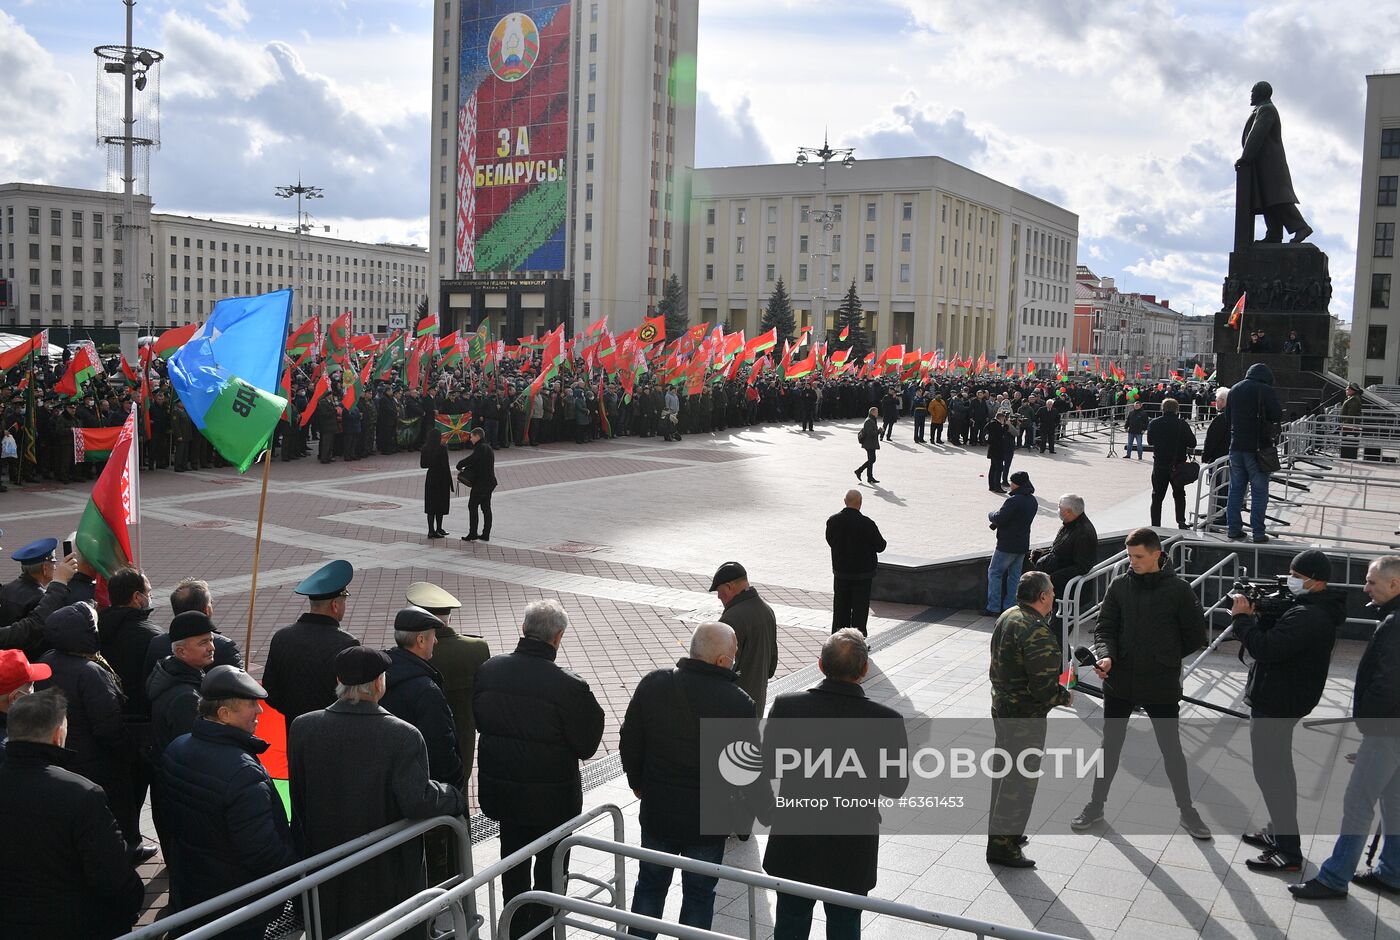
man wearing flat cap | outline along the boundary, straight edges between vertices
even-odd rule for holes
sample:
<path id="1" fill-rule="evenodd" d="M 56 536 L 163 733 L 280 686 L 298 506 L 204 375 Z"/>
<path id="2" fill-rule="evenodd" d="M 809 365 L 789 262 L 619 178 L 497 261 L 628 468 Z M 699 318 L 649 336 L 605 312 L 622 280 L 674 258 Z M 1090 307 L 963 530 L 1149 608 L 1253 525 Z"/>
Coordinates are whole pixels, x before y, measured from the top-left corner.
<path id="1" fill-rule="evenodd" d="M 737 652 L 734 668 L 738 675 L 738 685 L 753 700 L 757 718 L 761 719 L 765 706 L 768 683 L 776 672 L 778 657 L 776 618 L 771 608 L 749 583 L 746 569 L 738 561 L 724 562 L 715 573 L 708 591 L 716 593 L 725 608 L 719 621 L 731 627 L 737 639 Z"/>
<path id="2" fill-rule="evenodd" d="M 459 632 L 450 625 L 451 616 L 461 605 L 458 599 L 442 588 L 429 582 L 413 582 L 405 595 L 408 603 L 427 610 L 438 622 L 432 664 L 442 678 L 442 688 L 454 720 L 464 781 L 470 779 L 474 761 L 476 732 L 471 700 L 477 671 L 490 656 L 489 644 L 481 636 Z"/>
<path id="3" fill-rule="evenodd" d="M 147 680 L 146 692 L 151 704 L 151 734 L 152 756 L 155 760 L 170 742 L 191 730 L 197 715 L 199 690 L 206 671 L 214 662 L 213 622 L 201 612 L 187 612 L 172 619 L 169 631 L 172 643 L 172 653 L 158 664 Z"/>
<path id="4" fill-rule="evenodd" d="M 52 578 L 57 563 L 56 554 L 58 539 L 46 538 L 29 543 L 12 553 L 11 558 L 21 565 L 20 575 L 0 588 L 0 625 L 8 625 L 26 616 L 40 601 L 45 587 Z"/>
<path id="5" fill-rule="evenodd" d="M 386 691 L 380 703 L 381 707 L 417 728 L 424 738 L 428 753 L 430 778 L 461 789 L 463 785 L 462 767 L 452 713 L 443 692 L 443 679 L 431 663 L 437 642 L 436 629 L 441 623 L 425 609 L 410 605 L 397 611 L 394 622 L 395 648 L 385 651 L 392 662 L 385 674 Z"/>
<path id="6" fill-rule="evenodd" d="M 1296 555 L 1291 562 L 1287 584 L 1295 602 L 1272 623 L 1261 623 L 1249 599 L 1237 594 L 1232 598 L 1233 632 L 1251 658 L 1244 700 L 1251 708 L 1250 734 L 1253 772 L 1270 818 L 1263 830 L 1242 836 L 1243 842 L 1262 850 L 1262 855 L 1245 860 L 1250 871 L 1273 873 L 1298 873 L 1304 864 L 1297 813 L 1297 783 L 1291 748 L 1296 725 L 1318 705 L 1326 683 L 1337 630 L 1346 618 L 1346 598 L 1342 591 L 1329 589 L 1331 562 L 1323 552 L 1311 548 Z"/>
<path id="7" fill-rule="evenodd" d="M 258 757 L 270 747 L 254 734 L 267 692 L 245 672 L 228 664 L 211 667 L 199 686 L 198 713 L 190 732 L 175 739 L 165 750 L 159 770 L 165 820 L 163 847 L 173 895 L 186 907 L 201 903 L 293 864 L 298 860 L 282 800 Z M 220 934 L 224 940 L 261 940 L 265 927 L 282 912 L 279 907 Z M 199 921 L 206 924 L 228 910 Z"/>
<path id="8" fill-rule="evenodd" d="M 268 694 L 268 703 L 285 717 L 288 726 L 301 715 L 327 707 L 335 701 L 336 676 L 333 664 L 336 656 L 346 648 L 360 645 L 355 637 L 339 628 L 346 615 L 349 595 L 348 586 L 353 578 L 353 568 L 347 560 L 336 560 L 322 567 L 298 584 L 294 592 L 309 598 L 309 610 L 301 615 L 294 624 L 278 629 L 272 637 L 262 679 Z"/>
<path id="9" fill-rule="evenodd" d="M 448 784 L 430 779 L 427 747 L 419 731 L 379 706 L 386 689 L 385 673 L 393 662 L 385 652 L 357 645 L 336 653 L 332 668 L 336 677 L 335 702 L 325 709 L 304 714 L 292 722 L 287 736 L 294 839 L 303 858 L 311 856 L 399 820 L 461 814 L 466 806 L 460 791 Z M 368 920 L 426 887 L 423 843 L 416 839 L 320 886 L 320 905 L 323 935 L 335 935 Z M 425 938 L 425 928 L 408 935 Z"/>

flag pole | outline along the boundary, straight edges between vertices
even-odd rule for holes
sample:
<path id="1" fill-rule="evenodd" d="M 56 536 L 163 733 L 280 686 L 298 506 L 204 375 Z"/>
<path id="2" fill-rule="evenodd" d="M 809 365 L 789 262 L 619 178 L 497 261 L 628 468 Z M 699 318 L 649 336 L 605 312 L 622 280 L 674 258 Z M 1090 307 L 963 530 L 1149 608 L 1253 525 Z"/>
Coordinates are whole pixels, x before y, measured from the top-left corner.
<path id="1" fill-rule="evenodd" d="M 131 488 L 133 527 L 135 535 L 134 556 L 134 564 L 139 569 L 141 564 L 140 477 L 140 436 L 137 418 L 138 408 L 137 402 L 132 402 L 131 409 L 132 434 L 128 457 L 128 473 Z"/>
<path id="2" fill-rule="evenodd" d="M 270 474 L 270 467 L 272 460 L 272 442 L 270 437 L 264 455 L 264 472 L 261 487 L 252 569 L 244 652 L 245 662 L 251 667 L 253 649 L 252 645 L 254 614 L 260 553 L 266 498 Z"/>

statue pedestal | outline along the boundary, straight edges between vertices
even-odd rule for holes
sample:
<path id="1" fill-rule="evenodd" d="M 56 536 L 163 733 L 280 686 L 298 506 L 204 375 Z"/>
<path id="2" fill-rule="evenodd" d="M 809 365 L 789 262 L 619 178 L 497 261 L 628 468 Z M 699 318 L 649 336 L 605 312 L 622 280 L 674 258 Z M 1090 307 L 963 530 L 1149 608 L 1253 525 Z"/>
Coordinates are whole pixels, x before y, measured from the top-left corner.
<path id="1" fill-rule="evenodd" d="M 1218 379 L 1223 386 L 1239 381 L 1253 362 L 1269 364 L 1286 411 L 1302 414 L 1314 408 L 1323 396 L 1326 383 L 1322 376 L 1330 350 L 1331 320 L 1328 311 L 1331 295 L 1327 255 L 1312 244 L 1256 243 L 1229 254 L 1229 274 L 1224 283 L 1221 310 L 1216 314 L 1214 337 Z M 1269 348 L 1265 353 L 1249 353 L 1249 332 L 1259 329 L 1266 331 Z M 1242 292 L 1246 296 L 1240 331 L 1229 328 L 1230 313 Z M 1295 331 L 1304 348 L 1301 355 L 1281 352 L 1290 331 Z"/>

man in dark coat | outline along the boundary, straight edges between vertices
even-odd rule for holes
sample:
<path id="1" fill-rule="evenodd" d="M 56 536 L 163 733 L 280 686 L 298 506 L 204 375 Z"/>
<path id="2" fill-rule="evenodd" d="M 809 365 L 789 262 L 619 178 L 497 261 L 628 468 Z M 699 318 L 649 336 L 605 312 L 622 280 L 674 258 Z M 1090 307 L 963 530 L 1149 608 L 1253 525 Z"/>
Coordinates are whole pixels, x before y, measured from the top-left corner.
<path id="1" fill-rule="evenodd" d="M 472 451 L 455 465 L 460 478 L 470 489 L 468 506 L 469 516 L 469 533 L 461 538 L 465 541 L 489 541 L 492 524 L 491 496 L 498 483 L 494 471 L 495 456 L 490 444 L 485 441 L 483 428 L 473 428 L 471 432 Z M 478 535 L 478 509 L 481 514 L 482 528 Z"/>
<path id="2" fill-rule="evenodd" d="M 186 908 L 201 903 L 296 863 L 297 857 L 282 800 L 257 756 L 268 750 L 268 743 L 254 736 L 265 690 L 243 671 L 227 665 L 210 668 L 199 689 L 199 713 L 190 732 L 174 740 L 164 752 L 160 773 L 167 827 L 166 859 L 174 894 Z M 279 907 L 220 934 L 222 940 L 261 940 L 265 927 L 282 912 Z M 213 921 L 227 909 L 200 922 Z"/>
<path id="3" fill-rule="evenodd" d="M 453 483 L 446 449 L 439 434 L 435 429 L 425 440 L 420 452 L 420 468 L 427 470 L 424 486 L 425 511 L 428 522 L 428 539 L 444 538 L 447 534 L 443 528 L 443 519 L 450 511 L 450 504 Z"/>
<path id="4" fill-rule="evenodd" d="M 439 621 L 436 630 L 437 644 L 434 649 L 433 665 L 443 679 L 443 690 L 454 720 L 464 779 L 470 778 L 475 756 L 476 731 L 472 708 L 472 696 L 477 672 L 490 656 L 489 644 L 479 635 L 458 633 L 450 624 L 451 614 L 461 606 L 460 601 L 442 588 L 427 582 L 415 582 L 409 586 L 406 596 L 407 602 L 427 610 Z"/>
<path id="5" fill-rule="evenodd" d="M 999 410 L 985 428 L 985 439 L 989 464 L 987 476 L 989 491 L 1001 494 L 1006 492 L 1005 487 L 1009 485 L 1009 468 L 1014 457 L 1015 443 L 1015 433 L 1008 424 L 1011 413 L 1009 409 Z"/>
<path id="6" fill-rule="evenodd" d="M 1230 431 L 1229 459 L 1230 467 L 1230 484 L 1226 511 L 1228 536 L 1233 539 L 1243 539 L 1242 511 L 1245 489 L 1251 493 L 1250 525 L 1253 543 L 1264 543 L 1269 540 L 1265 530 L 1269 490 L 1270 474 L 1260 467 L 1258 453 L 1269 434 L 1269 425 L 1282 419 L 1282 411 L 1274 385 L 1273 373 L 1265 363 L 1255 362 L 1246 372 L 1245 378 L 1231 387 L 1223 414 L 1228 416 Z"/>
<path id="7" fill-rule="evenodd" d="M 867 808 L 842 810 L 842 830 L 852 834 L 826 834 L 819 810 L 775 810 L 762 868 L 770 875 L 856 894 L 867 895 L 877 882 L 880 814 L 874 804 L 880 797 L 897 798 L 907 790 L 908 776 L 891 771 L 855 779 L 852 775 L 836 781 L 818 775 L 810 779 L 798 774 L 783 775 L 777 795 L 789 800 L 836 795 L 860 801 Z M 765 768 L 773 768 L 778 747 L 797 746 L 799 750 L 819 744 L 835 748 L 837 755 L 853 749 L 863 768 L 882 767 L 881 756 L 907 752 L 908 740 L 903 721 L 897 711 L 868 699 L 860 684 L 869 672 L 869 650 L 864 636 L 850 628 L 832 634 L 823 645 L 818 664 L 825 678 L 811 689 L 777 696 L 770 711 L 762 748 Z M 814 900 L 778 893 L 774 936 L 807 937 L 810 930 Z M 858 937 L 861 911 L 824 902 L 828 936 Z M 860 724 L 860 740 L 830 740 L 821 726 L 833 720 L 849 720 L 846 726 Z"/>
<path id="8" fill-rule="evenodd" d="M 717 569 L 709 589 L 716 594 L 725 608 L 719 620 L 734 631 L 738 646 L 735 665 L 739 687 L 753 700 L 756 717 L 761 718 L 765 708 L 768 684 L 775 674 L 779 655 L 776 618 L 772 609 L 749 582 L 746 569 L 739 562 L 726 562 Z"/>
<path id="9" fill-rule="evenodd" d="M 1252 768 L 1270 817 L 1264 830 L 1243 836 L 1245 843 L 1265 850 L 1259 857 L 1246 860 L 1249 870 L 1283 874 L 1300 871 L 1303 861 L 1297 814 L 1297 783 L 1292 751 L 1295 726 L 1319 704 L 1326 682 L 1337 629 L 1346 619 L 1346 598 L 1344 592 L 1329 590 L 1331 562 L 1323 552 L 1313 549 L 1296 554 L 1290 565 L 1288 586 L 1296 601 L 1272 623 L 1261 623 L 1247 597 L 1234 595 L 1232 629 L 1251 659 L 1244 700 L 1251 708 L 1250 731 Z"/>
<path id="10" fill-rule="evenodd" d="M 6 761 L 0 767 L 0 831 L 5 832 L 5 850 L 0 856 L 0 935 L 10 940 L 108 940 L 131 930 L 140 910 L 145 892 L 101 787 L 68 768 L 75 755 L 66 749 L 66 701 L 60 690 L 54 689 L 19 698 L 8 712 L 9 741 Z"/>
<path id="11" fill-rule="evenodd" d="M 1237 169 L 1248 167 L 1251 171 L 1251 186 L 1250 201 L 1253 214 L 1265 216 L 1266 234 L 1262 242 L 1281 243 L 1284 227 L 1293 235 L 1291 243 L 1303 242 L 1313 231 L 1299 212 L 1281 137 L 1281 124 L 1277 110 L 1272 101 L 1272 86 L 1267 82 L 1260 81 L 1251 88 L 1250 102 L 1254 109 L 1242 132 L 1242 153 L 1235 165 Z"/>
<path id="12" fill-rule="evenodd" d="M 347 612 L 349 592 L 348 585 L 353 577 L 353 568 L 347 560 L 336 560 L 327 564 L 301 582 L 294 591 L 310 599 L 310 609 L 293 624 L 278 630 L 272 637 L 262 683 L 269 693 L 268 703 L 284 715 L 288 726 L 300 715 L 327 707 L 335 701 L 334 659 L 340 651 L 360 643 L 355 637 L 339 628 Z"/>
<path id="13" fill-rule="evenodd" d="M 190 731 L 197 715 L 199 691 L 205 671 L 213 665 L 214 654 L 212 621 L 202 613 L 188 612 L 175 617 L 171 622 L 172 654 L 160 662 L 147 680 L 146 689 L 151 711 L 151 752 L 153 761 L 158 761 L 160 754 L 172 740 Z"/>
<path id="14" fill-rule="evenodd" d="M 1130 571 L 1112 581 L 1102 602 L 1095 632 L 1096 673 L 1103 682 L 1103 774 L 1095 780 L 1091 800 L 1070 825 L 1077 831 L 1091 828 L 1104 820 L 1104 805 L 1116 771 L 1132 713 L 1140 706 L 1150 718 L 1180 815 L 1180 825 L 1196 839 L 1210 840 L 1210 831 L 1194 807 L 1179 732 L 1179 705 L 1182 694 L 1181 660 L 1207 644 L 1206 624 L 1200 601 L 1188 582 L 1177 576 L 1162 551 L 1160 538 L 1152 528 L 1133 529 L 1125 540 Z"/>
<path id="15" fill-rule="evenodd" d="M 1049 549 L 1037 549 L 1032 551 L 1029 558 L 1031 569 L 1049 573 L 1057 597 L 1062 596 L 1066 585 L 1072 578 L 1086 574 L 1098 561 L 1098 537 L 1094 525 L 1086 516 L 1083 498 L 1075 494 L 1066 494 L 1059 499 L 1058 512 L 1062 525 Z"/>
<path id="16" fill-rule="evenodd" d="M 482 813 L 500 822 L 502 858 L 582 812 L 580 761 L 593 757 L 601 741 L 605 714 L 586 681 L 554 663 L 569 619 L 557 600 L 541 600 L 528 605 L 523 615 L 522 638 L 513 653 L 491 657 L 478 671 L 473 692 L 473 709 L 479 734 L 478 794 Z M 505 902 L 531 888 L 529 861 L 509 869 L 501 878 Z M 527 906 L 513 918 L 512 937 L 519 936 L 542 922 L 549 912 L 538 905 Z M 551 891 L 553 847 L 535 855 L 534 886 L 540 890 Z"/>
<path id="17" fill-rule="evenodd" d="M 151 708 L 146 692 L 146 676 L 142 671 L 151 639 L 159 633 L 149 622 L 151 611 L 151 587 L 143 572 L 132 567 L 116 570 L 108 581 L 109 607 L 98 615 L 100 653 L 117 675 L 123 691 L 122 720 L 125 729 L 127 776 L 132 788 L 127 817 L 119 821 L 124 832 L 137 834 L 136 842 L 140 840 L 139 814 L 149 786 L 149 766 L 144 755 L 150 740 Z"/>
<path id="18" fill-rule="evenodd" d="M 724 624 L 708 623 L 697 626 L 691 637 L 688 657 L 679 659 L 675 667 L 655 670 L 642 678 L 629 702 L 620 732 L 619 753 L 628 784 L 640 800 L 641 845 L 645 848 L 718 864 L 723 860 L 726 833 L 701 832 L 701 801 L 700 733 L 703 721 L 716 719 L 749 720 L 753 726 L 745 738 L 756 748 L 759 738 L 753 700 L 737 685 L 735 671 L 738 646 L 734 631 Z M 680 924 L 707 930 L 711 929 L 717 878 L 683 870 Z M 674 869 L 641 861 L 631 911 L 661 919 Z M 656 934 L 634 929 L 634 935 L 651 938 Z"/>
<path id="19" fill-rule="evenodd" d="M 875 522 L 861 512 L 863 496 L 855 489 L 846 492 L 842 510 L 829 517 L 826 524 L 826 539 L 831 551 L 834 589 L 832 633 L 850 626 L 863 634 L 867 633 L 871 587 L 878 563 L 877 555 L 886 549 L 887 545 Z"/>
<path id="20" fill-rule="evenodd" d="M 1034 487 L 1027 473 L 1020 471 L 1010 476 L 1010 494 L 999 509 L 988 513 L 990 528 L 996 531 L 996 547 L 989 562 L 987 605 L 982 612 L 984 616 L 998 617 L 1007 607 L 1011 606 L 1029 548 L 1030 530 L 1038 508 Z"/>
<path id="21" fill-rule="evenodd" d="M 332 462 L 334 458 L 334 446 L 338 425 L 338 419 L 335 402 L 330 395 L 324 395 L 317 404 L 314 414 L 314 420 L 318 435 L 318 461 L 323 464 Z"/>
<path id="22" fill-rule="evenodd" d="M 0 625 L 8 625 L 26 616 L 40 601 L 44 588 L 52 577 L 58 562 L 55 556 L 58 545 L 58 539 L 48 538 L 29 543 L 12 553 L 11 558 L 22 566 L 19 576 L 0 588 Z"/>
<path id="23" fill-rule="evenodd" d="M 443 679 L 431 663 L 437 641 L 436 630 L 441 623 L 426 610 L 411 606 L 398 610 L 394 622 L 395 648 L 385 651 L 392 662 L 385 674 L 386 691 L 380 702 L 381 707 L 415 727 L 423 736 L 428 754 L 430 779 L 448 784 L 460 790 L 464 783 L 455 723 L 443 691 Z"/>
<path id="24" fill-rule="evenodd" d="M 1364 590 L 1382 618 L 1367 643 L 1356 672 L 1351 712 L 1361 739 L 1343 798 L 1341 829 L 1332 852 L 1312 880 L 1288 888 L 1295 898 L 1306 900 L 1326 900 L 1346 898 L 1349 882 L 1374 892 L 1394 895 L 1400 891 L 1400 841 L 1393 821 L 1400 818 L 1400 617 L 1400 556 L 1390 555 L 1378 558 L 1368 566 Z M 1384 843 L 1375 867 L 1359 875 L 1355 871 L 1369 840 L 1374 811 L 1378 802 L 1384 826 Z"/>
<path id="25" fill-rule="evenodd" d="M 1147 443 L 1153 449 L 1152 494 L 1150 509 L 1151 526 L 1161 526 L 1162 505 L 1168 486 L 1172 491 L 1178 529 L 1187 529 L 1185 510 L 1186 504 L 1185 483 L 1180 481 L 1175 469 L 1189 458 L 1197 443 L 1196 438 L 1188 423 L 1179 416 L 1179 402 L 1170 398 L 1161 401 L 1161 414 L 1149 423 L 1147 431 Z"/>
<path id="26" fill-rule="evenodd" d="M 43 589 L 38 602 L 24 615 L 13 621 L 0 624 L 0 649 L 22 649 L 31 660 L 38 660 L 50 647 L 43 637 L 43 625 L 54 612 L 69 604 L 69 580 L 76 575 L 77 568 L 76 559 L 70 556 L 52 566 L 53 576 Z"/>
<path id="27" fill-rule="evenodd" d="M 867 460 L 853 472 L 859 482 L 863 471 L 868 482 L 875 484 L 879 482 L 873 478 L 873 467 L 876 461 L 876 455 L 880 447 L 880 439 L 881 433 L 876 419 L 880 411 L 875 407 L 870 407 L 868 415 L 861 429 L 858 433 L 858 442 L 865 452 Z"/>
<path id="28" fill-rule="evenodd" d="M 461 814 L 466 806 L 462 794 L 450 785 L 429 779 L 427 750 L 421 734 L 413 727 L 379 706 L 385 690 L 384 674 L 391 662 L 382 651 L 357 646 L 341 650 L 331 664 L 337 683 L 336 701 L 327 708 L 300 716 L 292 723 L 287 737 L 294 840 L 302 857 L 309 857 L 399 820 Z M 348 930 L 423 890 L 426 884 L 422 842 L 415 839 L 320 886 L 320 899 L 323 933 L 328 936 Z M 410 936 L 427 937 L 425 927 Z"/>

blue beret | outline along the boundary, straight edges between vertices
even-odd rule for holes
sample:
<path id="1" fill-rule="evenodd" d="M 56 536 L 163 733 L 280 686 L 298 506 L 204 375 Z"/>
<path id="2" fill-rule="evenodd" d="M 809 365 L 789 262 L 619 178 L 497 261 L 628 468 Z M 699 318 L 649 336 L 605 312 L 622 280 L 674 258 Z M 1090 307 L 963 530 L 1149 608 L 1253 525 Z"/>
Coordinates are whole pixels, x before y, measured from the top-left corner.
<path id="1" fill-rule="evenodd" d="M 353 578 L 353 566 L 347 560 L 336 560 L 327 564 L 306 578 L 294 589 L 295 593 L 315 599 L 328 599 L 337 596 L 346 588 Z"/>
<path id="2" fill-rule="evenodd" d="M 52 557 L 58 546 L 58 540 L 54 538 L 43 538 L 30 543 L 15 551 L 11 556 L 13 560 L 22 564 L 32 564 Z"/>

